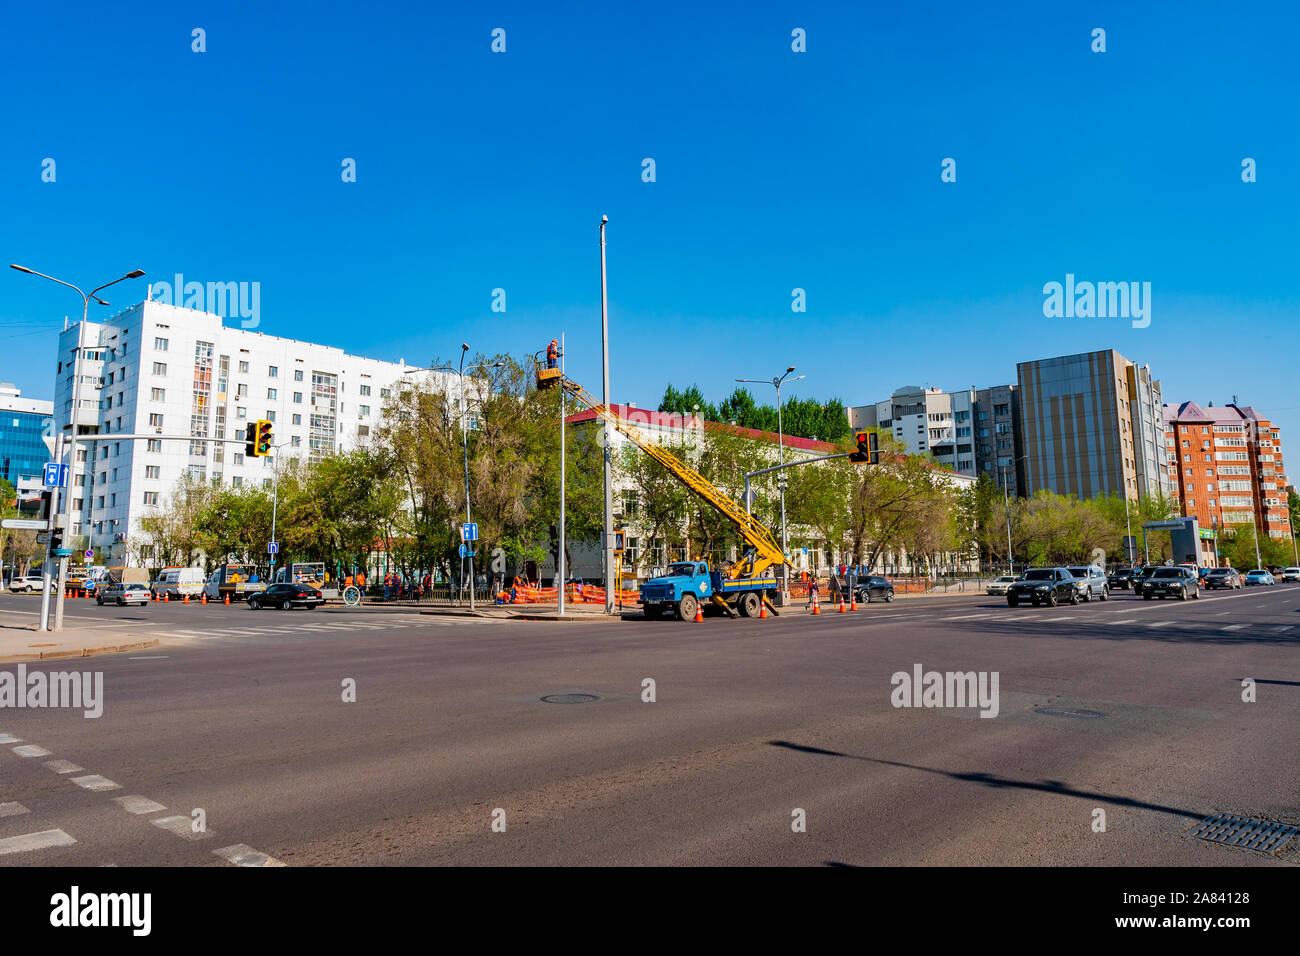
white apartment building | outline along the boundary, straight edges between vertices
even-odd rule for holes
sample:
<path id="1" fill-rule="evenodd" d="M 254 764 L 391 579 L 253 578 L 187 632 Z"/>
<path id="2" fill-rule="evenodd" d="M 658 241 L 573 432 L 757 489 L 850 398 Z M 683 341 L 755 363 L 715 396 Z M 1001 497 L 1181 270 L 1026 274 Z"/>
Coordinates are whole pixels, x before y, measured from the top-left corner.
<path id="1" fill-rule="evenodd" d="M 83 349 L 77 423 L 82 434 L 158 434 L 160 438 L 95 442 L 92 461 L 87 444 L 79 447 L 70 482 L 73 499 L 72 535 L 85 535 L 98 561 L 124 559 L 140 533 L 140 518 L 166 503 L 182 476 L 236 486 L 272 487 L 276 457 L 246 460 L 242 444 L 223 444 L 204 439 L 244 439 L 244 429 L 260 418 L 273 421 L 277 454 L 311 460 L 364 445 L 378 422 L 384 402 L 402 376 L 420 368 L 351 355 L 337 348 L 225 326 L 218 315 L 147 300 L 102 323 L 66 326 L 60 336 L 54 407 L 65 434 L 70 435 L 73 397 L 73 357 L 78 338 Z M 166 440 L 163 436 L 190 436 L 188 441 Z"/>

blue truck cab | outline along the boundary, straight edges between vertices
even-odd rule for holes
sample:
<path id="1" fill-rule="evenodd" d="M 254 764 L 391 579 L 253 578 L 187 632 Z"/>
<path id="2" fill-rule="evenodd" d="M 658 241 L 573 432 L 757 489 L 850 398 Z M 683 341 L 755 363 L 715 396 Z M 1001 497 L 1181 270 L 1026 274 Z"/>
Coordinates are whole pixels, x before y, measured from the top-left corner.
<path id="1" fill-rule="evenodd" d="M 665 576 L 650 579 L 641 587 L 641 601 L 646 618 L 655 619 L 669 613 L 681 620 L 693 620 L 698 606 L 711 604 L 715 595 L 722 597 L 730 611 L 748 617 L 757 617 L 766 592 L 777 588 L 775 575 L 733 579 L 725 579 L 721 572 L 709 569 L 706 561 L 683 561 L 670 564 Z"/>

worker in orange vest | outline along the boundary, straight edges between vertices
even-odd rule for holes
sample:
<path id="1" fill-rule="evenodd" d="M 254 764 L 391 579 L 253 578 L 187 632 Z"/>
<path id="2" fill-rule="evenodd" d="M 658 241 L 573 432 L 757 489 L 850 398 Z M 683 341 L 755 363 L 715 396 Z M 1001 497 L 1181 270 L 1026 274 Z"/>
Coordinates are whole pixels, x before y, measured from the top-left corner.
<path id="1" fill-rule="evenodd" d="M 547 347 L 547 365 L 548 369 L 554 369 L 558 367 L 558 341 L 553 338 Z"/>

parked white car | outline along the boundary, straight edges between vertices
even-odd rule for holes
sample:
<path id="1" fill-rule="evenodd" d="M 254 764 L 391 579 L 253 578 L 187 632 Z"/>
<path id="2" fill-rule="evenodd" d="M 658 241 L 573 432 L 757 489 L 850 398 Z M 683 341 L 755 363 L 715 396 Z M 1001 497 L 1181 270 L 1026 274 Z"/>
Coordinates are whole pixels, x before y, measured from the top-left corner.
<path id="1" fill-rule="evenodd" d="M 1009 588 L 1018 579 L 1013 575 L 1005 575 L 997 578 L 986 587 L 986 593 L 990 595 L 1005 596 Z"/>
<path id="2" fill-rule="evenodd" d="M 43 586 L 44 580 L 42 574 L 30 574 L 22 576 L 16 576 L 10 580 L 9 591 L 17 593 L 22 593 L 39 592 Z"/>

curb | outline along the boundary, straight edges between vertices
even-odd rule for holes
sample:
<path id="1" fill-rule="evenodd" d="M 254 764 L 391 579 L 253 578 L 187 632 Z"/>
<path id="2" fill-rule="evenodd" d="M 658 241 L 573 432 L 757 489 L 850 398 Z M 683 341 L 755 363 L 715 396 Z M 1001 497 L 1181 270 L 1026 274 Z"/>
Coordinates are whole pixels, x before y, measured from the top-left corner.
<path id="1" fill-rule="evenodd" d="M 49 660 L 74 657 L 87 657 L 105 653 L 121 652 L 146 648 L 158 645 L 160 640 L 156 638 L 126 644 L 64 649 L 27 654 L 9 655 L 0 655 L 0 662 L 13 662 L 31 660 Z"/>

